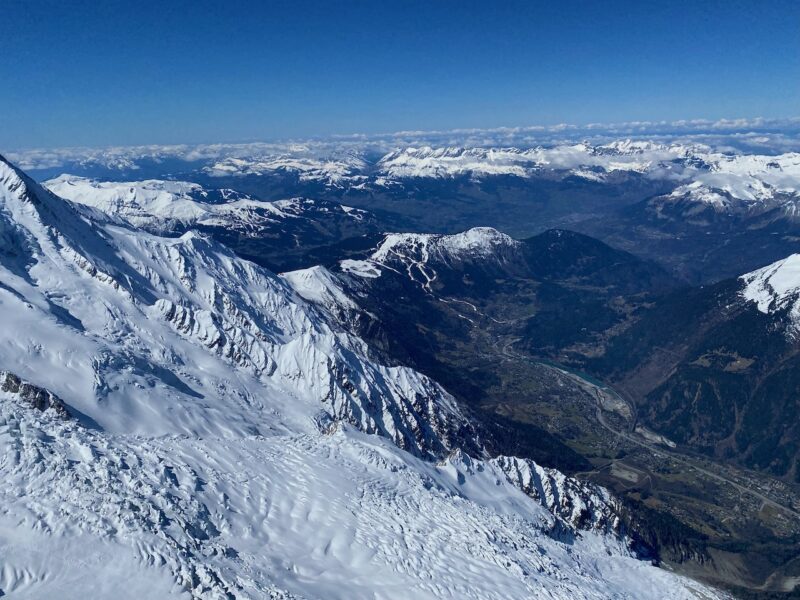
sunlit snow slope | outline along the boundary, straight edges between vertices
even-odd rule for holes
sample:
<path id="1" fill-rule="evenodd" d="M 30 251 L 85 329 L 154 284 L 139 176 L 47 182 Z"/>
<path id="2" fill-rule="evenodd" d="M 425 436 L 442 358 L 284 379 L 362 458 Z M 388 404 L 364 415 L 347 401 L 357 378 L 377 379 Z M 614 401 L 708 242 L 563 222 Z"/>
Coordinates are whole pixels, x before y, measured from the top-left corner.
<path id="1" fill-rule="evenodd" d="M 284 281 L 195 232 L 168 239 L 131 228 L 101 212 L 60 199 L 0 159 L 0 591 L 11 598 L 482 598 L 712 598 L 715 592 L 634 559 L 618 529 L 615 501 L 602 489 L 583 485 L 522 459 L 483 457 L 476 434 L 449 394 L 413 370 L 379 365 L 363 342 L 335 328 Z"/>
<path id="2" fill-rule="evenodd" d="M 767 314 L 779 312 L 786 312 L 788 325 L 787 334 L 794 335 L 800 334 L 800 254 L 794 254 L 784 259 L 740 277 L 745 285 L 742 294 L 744 298 L 757 304 L 759 311 Z"/>

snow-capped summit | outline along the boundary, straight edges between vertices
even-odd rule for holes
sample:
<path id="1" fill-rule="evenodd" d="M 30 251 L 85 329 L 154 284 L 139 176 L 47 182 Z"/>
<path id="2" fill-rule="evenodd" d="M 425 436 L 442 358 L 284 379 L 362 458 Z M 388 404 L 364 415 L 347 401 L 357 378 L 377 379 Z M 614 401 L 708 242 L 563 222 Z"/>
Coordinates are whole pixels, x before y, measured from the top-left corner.
<path id="1" fill-rule="evenodd" d="M 242 255 L 252 257 L 261 264 L 275 270 L 297 268 L 305 252 L 315 247 L 333 243 L 343 238 L 371 233 L 378 228 L 377 218 L 369 212 L 340 204 L 330 200 L 296 197 L 267 202 L 229 189 L 211 189 L 189 182 L 155 180 L 124 182 L 104 182 L 81 177 L 62 175 L 43 184 L 60 196 L 81 204 L 99 209 L 111 216 L 158 235 L 179 235 L 191 229 L 207 233 Z"/>
<path id="2" fill-rule="evenodd" d="M 800 254 L 794 254 L 784 259 L 740 277 L 745 285 L 742 295 L 747 300 L 756 304 L 760 312 L 767 314 L 786 311 L 789 322 L 788 332 L 795 335 L 800 329 Z"/>
<path id="3" fill-rule="evenodd" d="M 237 176 L 288 175 L 295 176 L 302 182 L 315 182 L 333 186 L 339 186 L 345 183 L 353 183 L 359 180 L 359 174 L 366 168 L 367 163 L 360 155 L 353 153 L 344 153 L 332 156 L 318 156 L 301 147 L 291 154 L 266 155 L 247 157 L 230 157 L 222 159 L 204 168 L 204 172 L 213 177 Z"/>
<path id="4" fill-rule="evenodd" d="M 178 181 L 152 180 L 129 182 L 103 182 L 82 177 L 63 175 L 58 178 L 46 181 L 43 185 L 60 197 L 100 209 L 108 214 L 121 217 L 136 226 L 158 233 L 181 232 L 193 227 L 213 227 L 234 228 L 243 235 L 263 235 L 265 231 L 288 219 L 308 217 L 321 213 L 335 213 L 355 221 L 362 221 L 369 217 L 367 212 L 334 203 L 304 198 L 294 198 L 272 202 L 264 202 L 245 194 L 228 189 L 207 189 L 195 183 Z"/>
<path id="5" fill-rule="evenodd" d="M 506 175 L 525 176 L 531 159 L 525 153 L 514 148 L 464 148 L 454 147 L 434 148 L 426 146 L 418 148 L 412 147 L 396 150 L 384 156 L 376 166 L 383 177 L 394 179 L 421 177 L 451 177 L 463 175 L 469 175 L 477 177 L 493 175 Z"/>
<path id="6" fill-rule="evenodd" d="M 198 184 L 180 181 L 150 180 L 131 182 L 103 182 L 87 178 L 68 175 L 62 175 L 57 178 L 44 182 L 44 186 L 59 196 L 81 204 L 94 207 L 109 214 L 121 217 L 138 227 L 158 232 L 166 232 L 185 229 L 187 225 L 208 221 L 237 209 L 256 207 L 260 205 L 247 195 L 227 189 L 207 190 Z"/>
<path id="7" fill-rule="evenodd" d="M 433 259 L 448 261 L 492 254 L 501 249 L 513 249 L 518 247 L 519 243 L 509 236 L 489 227 L 476 227 L 460 233 L 447 235 L 443 234 L 426 234 L 392 233 L 387 235 L 382 243 L 371 257 L 373 261 L 383 262 L 392 257 L 413 258 L 424 261 Z"/>
<path id="8" fill-rule="evenodd" d="M 473 264 L 481 268 L 513 261 L 520 251 L 521 244 L 509 236 L 489 227 L 476 227 L 460 233 L 447 235 L 443 234 L 389 233 L 367 260 L 344 260 L 339 265 L 342 271 L 361 278 L 371 278 L 380 277 L 384 268 L 399 269 L 404 270 L 412 281 L 416 281 L 427 291 L 431 292 L 431 284 L 437 280 L 437 268 L 442 265 Z"/>

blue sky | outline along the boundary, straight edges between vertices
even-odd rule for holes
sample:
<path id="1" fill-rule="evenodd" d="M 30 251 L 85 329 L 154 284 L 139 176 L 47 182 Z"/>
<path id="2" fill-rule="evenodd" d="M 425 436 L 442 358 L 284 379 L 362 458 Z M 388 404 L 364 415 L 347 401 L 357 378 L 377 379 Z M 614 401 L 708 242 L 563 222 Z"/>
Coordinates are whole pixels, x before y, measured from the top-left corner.
<path id="1" fill-rule="evenodd" d="M 0 149 L 86 145 L 225 142 L 405 130 L 723 117 L 791 117 L 800 115 L 800 2 L 776 0 L 764 2 L 719 1 L 477 2 L 447 0 L 350 2 L 161 1 L 5 0 L 0 8 Z"/>

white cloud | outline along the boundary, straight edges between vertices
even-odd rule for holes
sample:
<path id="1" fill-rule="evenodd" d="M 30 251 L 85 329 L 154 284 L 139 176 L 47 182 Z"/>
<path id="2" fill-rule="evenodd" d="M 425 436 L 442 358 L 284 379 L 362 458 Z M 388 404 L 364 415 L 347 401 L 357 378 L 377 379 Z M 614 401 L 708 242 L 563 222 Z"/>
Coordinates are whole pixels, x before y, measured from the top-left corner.
<path id="1" fill-rule="evenodd" d="M 106 168 L 120 170 L 135 170 L 142 161 L 184 160 L 188 163 L 223 161 L 227 159 L 265 160 L 281 155 L 308 159 L 340 159 L 348 155 L 370 153 L 382 154 L 394 149 L 416 146 L 508 147 L 529 148 L 570 144 L 584 140 L 594 144 L 604 144 L 623 138 L 650 140 L 661 143 L 703 143 L 721 152 L 725 150 L 771 154 L 800 150 L 800 118 L 768 119 L 758 117 L 714 120 L 700 119 L 669 121 L 636 121 L 616 123 L 562 124 L 478 129 L 472 128 L 424 131 L 403 131 L 372 135 L 361 134 L 302 140 L 224 144 L 120 146 L 101 148 L 76 148 L 33 149 L 6 153 L 8 158 L 27 170 L 45 169 Z"/>

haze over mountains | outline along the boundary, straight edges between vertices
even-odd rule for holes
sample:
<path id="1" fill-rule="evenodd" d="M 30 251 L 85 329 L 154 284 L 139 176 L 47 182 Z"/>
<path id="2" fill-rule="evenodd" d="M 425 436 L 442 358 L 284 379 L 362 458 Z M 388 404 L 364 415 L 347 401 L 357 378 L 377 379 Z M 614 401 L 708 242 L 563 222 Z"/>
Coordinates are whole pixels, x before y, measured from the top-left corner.
<path id="1" fill-rule="evenodd" d="M 255 598 L 523 598 L 639 598 L 792 597 L 800 580 L 800 431 L 798 424 L 800 325 L 800 148 L 794 123 L 695 123 L 610 128 L 413 133 L 381 138 L 225 146 L 129 148 L 18 153 L 0 161 L 0 301 L 4 317 L 0 357 L 3 523 L 0 543 L 9 556 L 0 590 L 11 597 L 84 597 L 97 581 L 130 597 Z M 65 558 L 80 550 L 88 559 L 77 569 Z"/>

